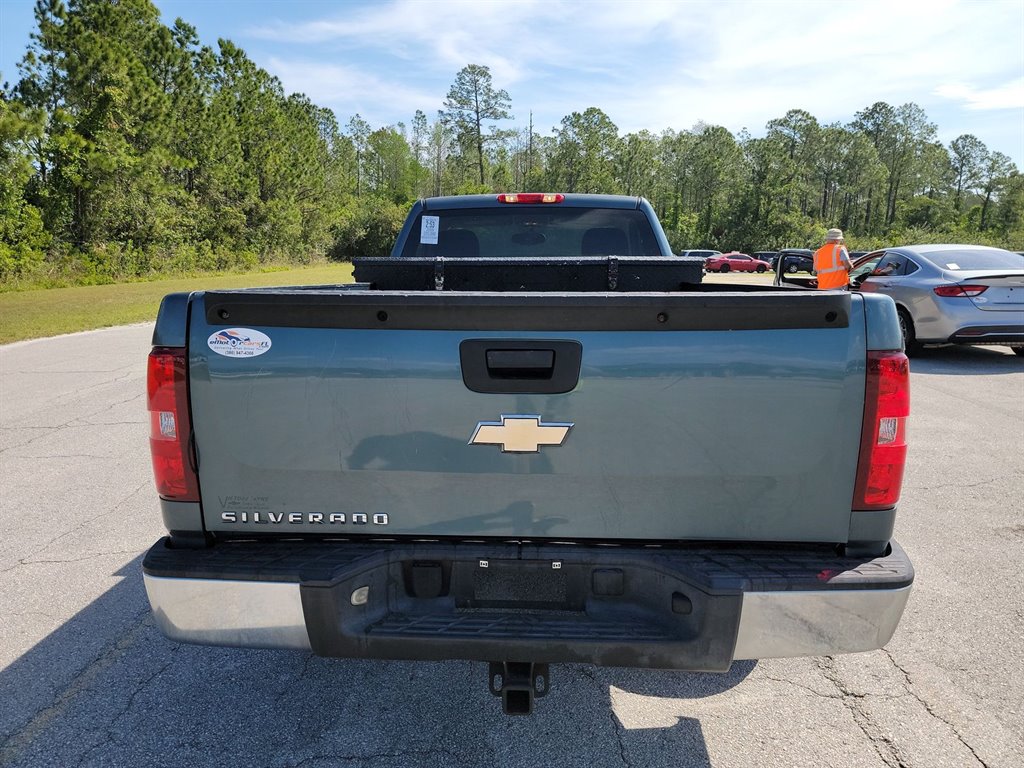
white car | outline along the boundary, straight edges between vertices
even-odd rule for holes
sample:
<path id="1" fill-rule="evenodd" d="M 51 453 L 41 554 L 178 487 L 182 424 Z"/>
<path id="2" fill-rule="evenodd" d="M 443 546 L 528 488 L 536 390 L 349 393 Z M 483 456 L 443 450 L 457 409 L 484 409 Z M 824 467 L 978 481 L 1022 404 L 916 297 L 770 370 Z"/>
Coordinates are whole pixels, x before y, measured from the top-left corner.
<path id="1" fill-rule="evenodd" d="M 896 303 L 907 352 L 912 354 L 927 344 L 998 344 L 1011 346 L 1016 355 L 1024 355 L 1024 257 L 1017 253 L 985 246 L 926 244 L 889 248 L 872 252 L 856 260 L 850 275 L 852 290 L 888 294 Z"/>

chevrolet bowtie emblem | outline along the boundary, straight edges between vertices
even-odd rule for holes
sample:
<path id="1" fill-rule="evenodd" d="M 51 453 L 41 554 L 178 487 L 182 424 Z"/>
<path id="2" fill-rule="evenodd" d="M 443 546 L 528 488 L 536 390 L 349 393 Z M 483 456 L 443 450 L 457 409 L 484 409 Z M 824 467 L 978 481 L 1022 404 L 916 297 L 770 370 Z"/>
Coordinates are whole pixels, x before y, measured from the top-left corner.
<path id="1" fill-rule="evenodd" d="M 479 422 L 469 444 L 474 445 L 500 445 L 503 452 L 513 452 L 517 453 L 538 452 L 541 446 L 558 446 L 562 444 L 573 425 L 572 423 L 542 423 L 540 415 L 501 415 L 501 422 Z"/>

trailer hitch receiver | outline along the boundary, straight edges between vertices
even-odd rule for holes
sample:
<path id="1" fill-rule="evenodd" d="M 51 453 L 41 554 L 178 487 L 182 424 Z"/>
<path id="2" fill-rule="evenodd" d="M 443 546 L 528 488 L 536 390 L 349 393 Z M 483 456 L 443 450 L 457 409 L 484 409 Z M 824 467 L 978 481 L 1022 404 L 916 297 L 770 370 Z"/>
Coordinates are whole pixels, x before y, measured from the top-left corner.
<path id="1" fill-rule="evenodd" d="M 550 689 L 549 664 L 522 662 L 491 662 L 489 666 L 489 684 L 491 693 L 502 698 L 503 711 L 509 715 L 532 715 L 534 699 L 545 696 Z"/>

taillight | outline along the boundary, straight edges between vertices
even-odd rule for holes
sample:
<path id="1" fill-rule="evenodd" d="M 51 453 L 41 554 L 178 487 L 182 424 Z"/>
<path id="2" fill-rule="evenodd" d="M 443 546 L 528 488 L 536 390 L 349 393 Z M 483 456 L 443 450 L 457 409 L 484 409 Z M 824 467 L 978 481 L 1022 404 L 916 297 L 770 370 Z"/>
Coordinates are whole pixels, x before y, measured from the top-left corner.
<path id="1" fill-rule="evenodd" d="M 564 201 L 564 195 L 560 193 L 503 193 L 497 195 L 497 201 L 501 203 L 516 204 L 560 203 Z"/>
<path id="2" fill-rule="evenodd" d="M 977 296 L 987 290 L 988 286 L 984 285 L 965 285 L 951 284 L 937 286 L 933 288 L 933 292 L 938 296 L 943 297 L 972 297 Z"/>
<path id="3" fill-rule="evenodd" d="M 904 352 L 868 352 L 864 412 L 858 467 L 852 509 L 857 510 L 875 510 L 893 507 L 899 499 L 906 457 L 906 421 L 909 414 L 909 362 Z"/>
<path id="4" fill-rule="evenodd" d="M 198 485 L 190 442 L 190 431 L 186 386 L 186 356 L 184 348 L 154 347 L 149 356 L 147 376 L 148 408 L 150 415 L 150 447 L 156 485 L 159 494 L 163 499 L 199 502 Z"/>

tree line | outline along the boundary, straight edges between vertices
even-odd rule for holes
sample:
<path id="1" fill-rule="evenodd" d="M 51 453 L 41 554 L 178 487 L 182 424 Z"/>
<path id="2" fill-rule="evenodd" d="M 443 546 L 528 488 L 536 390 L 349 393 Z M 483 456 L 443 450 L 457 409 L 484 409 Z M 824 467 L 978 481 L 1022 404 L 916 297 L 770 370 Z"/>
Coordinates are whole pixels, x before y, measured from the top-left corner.
<path id="1" fill-rule="evenodd" d="M 792 110 L 769 122 L 760 138 L 707 123 L 676 131 L 623 133 L 599 107 L 570 113 L 546 135 L 532 124 L 512 129 L 512 97 L 494 87 L 488 67 L 471 64 L 459 71 L 435 117 L 418 110 L 407 124 L 374 127 L 356 113 L 341 127 L 333 112 L 291 93 L 227 39 L 201 46 L 196 29 L 179 18 L 168 27 L 150 0 L 36 0 L 35 28 L 13 84 L 0 87 L 0 274 L 6 286 L 93 281 L 387 253 L 411 200 L 433 195 L 525 190 L 638 194 L 652 201 L 676 250 L 704 247 L 749 250 L 816 244 L 826 227 L 842 226 L 854 248 L 912 241 L 984 242 L 1024 250 L 1024 179 L 1008 157 L 966 134 L 945 145 L 936 140 L 936 127 L 918 105 L 877 103 L 857 112 L 850 124 L 823 124 L 805 110 Z"/>

